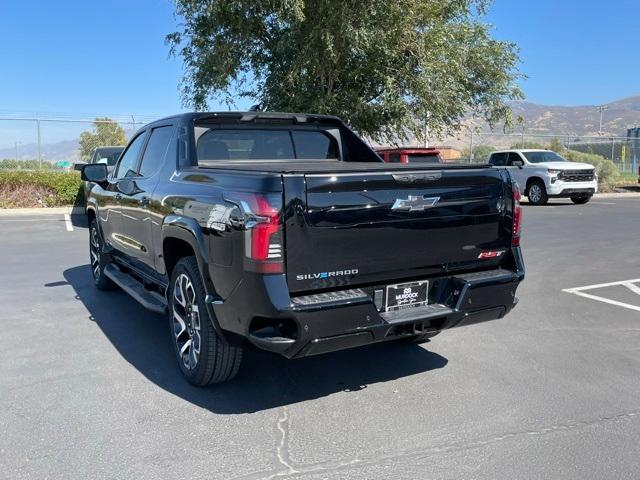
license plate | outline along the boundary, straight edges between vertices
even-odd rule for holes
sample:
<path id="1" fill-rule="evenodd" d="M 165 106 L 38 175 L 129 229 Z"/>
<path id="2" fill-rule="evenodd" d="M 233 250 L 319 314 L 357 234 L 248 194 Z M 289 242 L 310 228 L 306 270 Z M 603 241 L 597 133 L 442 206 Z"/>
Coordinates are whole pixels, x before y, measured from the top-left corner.
<path id="1" fill-rule="evenodd" d="M 395 310 L 403 308 L 412 307 L 423 305 L 428 303 L 428 291 L 429 281 L 421 281 L 409 283 L 386 286 L 386 310 Z"/>

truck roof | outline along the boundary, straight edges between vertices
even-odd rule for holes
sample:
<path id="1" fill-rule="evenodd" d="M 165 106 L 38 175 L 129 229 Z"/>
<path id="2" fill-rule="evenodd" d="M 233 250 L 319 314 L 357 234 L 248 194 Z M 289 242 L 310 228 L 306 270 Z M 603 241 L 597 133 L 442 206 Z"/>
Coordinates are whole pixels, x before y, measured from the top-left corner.
<path id="1" fill-rule="evenodd" d="M 547 151 L 551 151 L 551 150 L 540 148 L 536 149 L 511 149 L 497 150 L 490 153 L 500 153 L 519 152 L 534 152 Z"/>
<path id="2" fill-rule="evenodd" d="M 144 127 L 158 123 L 166 122 L 168 120 L 179 119 L 186 122 L 191 122 L 201 120 L 221 121 L 220 120 L 240 122 L 246 122 L 263 119 L 264 120 L 284 121 L 288 123 L 295 123 L 299 124 L 324 122 L 329 123 L 343 123 L 338 117 L 329 115 L 277 112 L 241 111 L 226 111 L 224 112 L 188 112 L 165 117 L 152 122 Z"/>

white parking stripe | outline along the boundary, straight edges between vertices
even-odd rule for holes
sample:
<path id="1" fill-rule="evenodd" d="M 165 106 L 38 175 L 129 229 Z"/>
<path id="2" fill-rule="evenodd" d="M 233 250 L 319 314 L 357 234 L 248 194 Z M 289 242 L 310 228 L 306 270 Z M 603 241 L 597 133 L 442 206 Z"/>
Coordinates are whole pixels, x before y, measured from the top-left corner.
<path id="1" fill-rule="evenodd" d="M 621 284 L 623 285 L 630 290 L 635 293 L 639 295 L 640 295 L 640 287 L 630 282 L 628 282 Z"/>
<path id="2" fill-rule="evenodd" d="M 623 286 L 640 296 L 640 287 L 636 286 L 635 283 L 640 282 L 640 279 L 634 279 L 632 280 L 627 280 L 621 281 L 577 287 L 563 290 L 564 292 L 574 294 L 582 297 L 625 308 L 640 312 L 640 306 L 634 305 L 587 293 L 584 291 L 617 286 Z"/>
<path id="3" fill-rule="evenodd" d="M 64 216 L 66 228 L 67 231 L 73 231 L 73 225 L 69 214 L 64 214 Z"/>
<path id="4" fill-rule="evenodd" d="M 582 292 L 583 291 L 572 291 L 564 290 L 565 292 L 574 294 L 583 297 L 614 305 L 633 310 L 640 312 L 640 306 L 633 305 L 602 297 Z"/>
<path id="5" fill-rule="evenodd" d="M 640 282 L 640 279 L 632 279 L 630 280 L 626 280 L 606 283 L 590 285 L 581 287 L 578 287 L 562 290 L 568 293 L 574 293 L 580 291 L 595 289 L 608 287 L 615 286 L 627 283 L 631 283 L 629 284 Z"/>

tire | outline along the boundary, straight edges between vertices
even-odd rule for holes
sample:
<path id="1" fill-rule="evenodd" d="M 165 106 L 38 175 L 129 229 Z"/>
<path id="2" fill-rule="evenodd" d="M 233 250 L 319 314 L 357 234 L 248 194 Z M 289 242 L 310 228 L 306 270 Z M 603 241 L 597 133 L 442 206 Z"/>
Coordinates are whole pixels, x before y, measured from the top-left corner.
<path id="1" fill-rule="evenodd" d="M 180 370 L 188 381 L 198 387 L 228 381 L 237 375 L 242 358 L 242 347 L 228 344 L 216 331 L 205 304 L 205 291 L 195 257 L 191 256 L 179 260 L 173 270 L 169 290 L 169 323 L 172 342 Z"/>
<path id="2" fill-rule="evenodd" d="M 89 230 L 89 251 L 90 265 L 95 286 L 100 290 L 113 290 L 116 286 L 104 273 L 104 269 L 109 263 L 107 260 L 107 256 L 104 255 L 104 242 L 100 231 L 98 227 L 97 221 L 95 218 L 90 221 Z"/>
<path id="3" fill-rule="evenodd" d="M 527 195 L 529 202 L 533 205 L 546 205 L 548 202 L 548 195 L 546 191 L 546 188 L 543 182 L 539 180 L 533 180 L 530 184 L 527 190 Z"/>
<path id="4" fill-rule="evenodd" d="M 588 203 L 591 199 L 593 195 L 589 194 L 579 194 L 577 195 L 573 195 L 570 197 L 572 202 L 579 205 Z"/>

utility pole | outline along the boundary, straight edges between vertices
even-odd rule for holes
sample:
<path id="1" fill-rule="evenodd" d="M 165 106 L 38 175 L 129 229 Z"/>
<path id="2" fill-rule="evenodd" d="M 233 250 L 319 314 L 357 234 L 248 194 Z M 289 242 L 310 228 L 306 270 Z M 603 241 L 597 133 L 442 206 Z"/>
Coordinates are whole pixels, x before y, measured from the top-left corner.
<path id="1" fill-rule="evenodd" d="M 604 105 L 602 105 L 596 107 L 600 114 L 599 131 L 599 135 L 602 136 L 603 118 L 603 112 L 608 109 L 608 106 Z"/>
<path id="2" fill-rule="evenodd" d="M 43 168 L 42 167 L 41 148 L 41 139 L 40 120 L 36 118 L 37 128 L 37 138 L 39 169 Z"/>

